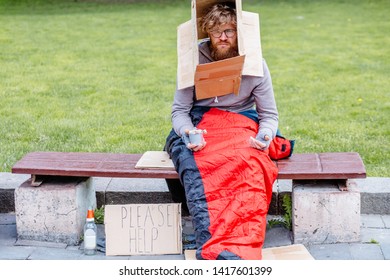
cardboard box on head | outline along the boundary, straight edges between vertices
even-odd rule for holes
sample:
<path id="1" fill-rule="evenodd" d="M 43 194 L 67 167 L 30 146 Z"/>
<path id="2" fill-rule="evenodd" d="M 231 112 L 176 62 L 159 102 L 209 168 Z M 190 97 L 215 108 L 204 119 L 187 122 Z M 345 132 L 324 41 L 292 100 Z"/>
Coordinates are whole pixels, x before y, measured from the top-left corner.
<path id="1" fill-rule="evenodd" d="M 242 11 L 241 4 L 241 0 L 193 0 L 192 3 L 192 18 L 196 18 L 197 38 L 198 40 L 203 39 L 208 37 L 208 34 L 203 32 L 200 26 L 200 21 L 203 16 L 205 16 L 208 11 L 213 5 L 218 4 L 227 4 L 234 7 L 236 9 L 237 19 L 237 26 L 241 26 Z"/>
<path id="2" fill-rule="evenodd" d="M 241 80 L 241 75 L 263 76 L 261 44 L 260 39 L 260 27 L 258 14 L 249 12 L 242 11 L 241 0 L 192 0 L 191 13 L 191 20 L 179 25 L 177 34 L 178 72 L 177 83 L 179 89 L 190 87 L 195 85 L 198 99 L 207 98 L 224 95 L 232 93 L 238 94 Z M 239 57 L 199 65 L 199 58 L 198 47 L 199 41 L 208 37 L 201 29 L 199 24 L 201 19 L 211 6 L 220 3 L 228 3 L 236 8 L 237 22 L 237 30 Z"/>

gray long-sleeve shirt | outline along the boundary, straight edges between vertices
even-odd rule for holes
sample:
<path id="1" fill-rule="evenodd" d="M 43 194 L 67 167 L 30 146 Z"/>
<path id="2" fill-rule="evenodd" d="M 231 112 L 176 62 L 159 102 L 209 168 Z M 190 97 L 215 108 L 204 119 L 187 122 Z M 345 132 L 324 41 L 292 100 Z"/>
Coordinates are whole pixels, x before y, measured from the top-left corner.
<path id="1" fill-rule="evenodd" d="M 233 93 L 218 97 L 218 102 L 215 102 L 215 98 L 211 98 L 199 100 L 195 100 L 194 86 L 178 90 L 176 90 L 172 107 L 172 124 L 175 131 L 180 137 L 186 128 L 191 130 L 193 127 L 189 113 L 193 106 L 201 106 L 214 107 L 223 110 L 235 112 L 240 112 L 255 108 L 258 114 L 259 122 L 259 128 L 272 132 L 272 138 L 275 137 L 278 126 L 278 113 L 273 90 L 272 82 L 269 70 L 265 60 L 263 60 L 264 77 L 260 77 L 243 75 L 241 82 L 240 90 L 237 96 Z M 199 64 L 212 62 L 213 60 L 210 55 L 209 42 L 207 41 L 200 44 L 199 49 Z"/>

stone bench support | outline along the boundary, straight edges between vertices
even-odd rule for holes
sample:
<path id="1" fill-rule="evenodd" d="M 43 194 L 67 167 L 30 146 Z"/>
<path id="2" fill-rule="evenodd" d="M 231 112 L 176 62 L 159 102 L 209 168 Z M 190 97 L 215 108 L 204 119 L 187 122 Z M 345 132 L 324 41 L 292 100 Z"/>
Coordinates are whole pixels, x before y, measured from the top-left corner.
<path id="1" fill-rule="evenodd" d="M 336 182 L 324 180 L 324 181 L 305 182 L 301 181 L 293 181 L 292 204 L 292 211 L 293 215 L 292 219 L 294 243 L 309 245 L 310 244 L 320 244 L 346 242 L 356 242 L 360 241 L 360 193 L 357 187 L 353 184 L 349 185 L 345 191 L 340 190 Z"/>
<path id="2" fill-rule="evenodd" d="M 18 239 L 63 243 L 70 245 L 79 245 L 83 232 L 83 228 L 85 221 L 88 208 L 96 209 L 96 196 L 95 191 L 89 179 L 71 178 L 59 178 L 61 177 L 45 182 L 39 187 L 35 187 L 31 186 L 31 178 L 15 189 L 15 205 L 17 233 Z"/>

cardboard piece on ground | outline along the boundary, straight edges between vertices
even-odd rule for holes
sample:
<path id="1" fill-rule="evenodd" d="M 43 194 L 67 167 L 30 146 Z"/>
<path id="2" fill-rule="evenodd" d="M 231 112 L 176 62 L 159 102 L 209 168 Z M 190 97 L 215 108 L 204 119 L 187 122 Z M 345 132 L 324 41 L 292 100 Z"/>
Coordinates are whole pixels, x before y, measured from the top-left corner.
<path id="1" fill-rule="evenodd" d="M 186 260 L 196 260 L 196 250 L 186 250 L 184 251 L 185 259 Z"/>
<path id="2" fill-rule="evenodd" d="M 168 153 L 164 151 L 146 151 L 141 157 L 138 161 L 135 166 L 135 168 L 140 169 L 160 169 L 171 170 L 175 170 L 172 160 L 169 157 Z"/>
<path id="3" fill-rule="evenodd" d="M 245 58 L 245 56 L 239 56 L 211 63 L 198 65 L 195 74 L 195 80 L 196 96 L 197 100 L 230 94 L 233 93 L 238 96 L 241 82 L 241 76 Z"/>
<path id="4" fill-rule="evenodd" d="M 314 260 L 314 259 L 310 253 L 303 244 L 295 244 L 291 245 L 278 247 L 265 248 L 262 252 L 264 261 L 265 260 Z"/>
<path id="5" fill-rule="evenodd" d="M 116 205 L 105 205 L 105 215 L 106 253 L 107 256 L 120 255 L 149 255 L 172 254 L 182 254 L 182 248 L 181 205 L 176 203 L 169 203 L 165 204 L 138 204 Z"/>
<path id="6" fill-rule="evenodd" d="M 293 245 L 284 246 L 278 247 L 266 248 L 262 250 L 263 260 L 315 260 L 303 244 L 295 244 Z M 185 250 L 184 254 L 186 260 L 195 260 L 196 258 L 195 254 L 197 250 Z"/>

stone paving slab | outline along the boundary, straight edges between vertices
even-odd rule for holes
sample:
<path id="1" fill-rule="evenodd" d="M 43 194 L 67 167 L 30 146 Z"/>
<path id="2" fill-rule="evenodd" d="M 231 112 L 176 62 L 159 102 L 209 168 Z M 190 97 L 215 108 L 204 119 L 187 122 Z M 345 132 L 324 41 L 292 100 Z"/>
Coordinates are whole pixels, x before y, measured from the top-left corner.
<path id="1" fill-rule="evenodd" d="M 83 253 L 80 249 L 80 251 L 69 250 L 57 248 L 36 247 L 32 252 L 27 259 L 30 260 L 71 260 L 80 259 Z"/>
<path id="2" fill-rule="evenodd" d="M 15 244 L 15 246 L 26 246 L 37 247 L 54 248 L 65 249 L 67 248 L 67 244 L 58 242 L 48 242 L 42 241 L 28 240 L 18 239 Z"/>
<path id="3" fill-rule="evenodd" d="M 378 243 L 382 245 L 386 244 L 390 244 L 390 229 L 367 228 L 362 228 L 361 231 L 361 242 L 366 243 Z"/>
<path id="4" fill-rule="evenodd" d="M 9 224 L 5 225 L 0 225 L 0 245 L 12 246 L 15 244 L 17 235 L 16 228 L 15 224 L 11 225 Z"/>
<path id="5" fill-rule="evenodd" d="M 352 259 L 357 260 L 383 260 L 384 256 L 382 252 L 381 247 L 379 244 L 362 244 L 356 243 L 358 244 L 349 244 L 351 255 L 352 255 Z"/>
<path id="6" fill-rule="evenodd" d="M 341 243 L 339 244 L 330 244 L 312 245 L 308 245 L 307 248 L 308 250 L 316 260 L 352 260 L 353 258 L 352 253 L 351 255 L 349 244 L 345 243 Z"/>
<path id="7" fill-rule="evenodd" d="M 361 215 L 361 223 L 362 227 L 367 228 L 381 228 L 385 227 L 384 221 L 380 215 Z"/>
<path id="8" fill-rule="evenodd" d="M 8 246 L 0 245 L 0 260 L 27 260 L 31 254 L 32 254 L 35 249 L 34 247 L 16 246 Z"/>
<path id="9" fill-rule="evenodd" d="M 385 228 L 389 228 L 390 230 L 390 215 L 383 215 L 381 216 L 385 226 Z"/>
<path id="10" fill-rule="evenodd" d="M 1 213 L 0 221 L 0 225 L 15 224 L 16 222 L 16 218 L 15 213 L 3 213 L 2 215 Z"/>
<path id="11" fill-rule="evenodd" d="M 292 240 L 290 231 L 283 227 L 277 227 L 273 228 L 267 229 L 266 234 L 264 245 L 263 247 L 266 248 L 282 246 L 292 245 Z"/>
<path id="12" fill-rule="evenodd" d="M 331 244 L 313 245 L 309 245 L 308 248 L 309 251 L 313 256 L 316 260 L 384 260 L 385 258 L 382 252 L 380 245 L 376 244 L 344 243 L 342 244 Z"/>
<path id="13" fill-rule="evenodd" d="M 385 261 L 386 260 L 390 260 L 390 244 L 381 244 L 381 249 L 384 256 Z"/>
<path id="14" fill-rule="evenodd" d="M 97 260 L 184 260 L 184 254 L 172 255 L 140 256 L 105 256 L 104 252 L 98 252 L 93 256 L 84 256 L 82 249 L 82 244 L 75 246 L 68 246 L 65 248 L 52 248 L 44 246 L 45 244 L 26 243 L 22 246 L 16 246 L 16 226 L 13 217 L 14 214 L 0 214 L 0 260 L 75 260 L 79 259 L 86 260 L 90 259 Z M 386 221 L 390 220 L 390 215 L 362 215 L 362 235 L 361 242 L 353 243 L 328 244 L 318 245 L 308 245 L 307 248 L 314 258 L 318 260 L 390 260 L 390 228 L 386 228 Z M 282 227 L 275 227 L 267 230 L 264 248 L 282 246 L 291 244 L 291 232 Z M 186 232 L 191 233 L 191 220 L 187 217 L 184 224 Z M 384 227 L 378 227 L 382 219 Z M 99 230 L 103 229 L 103 225 L 99 225 Z M 373 240 L 378 243 L 372 243 Z"/>

